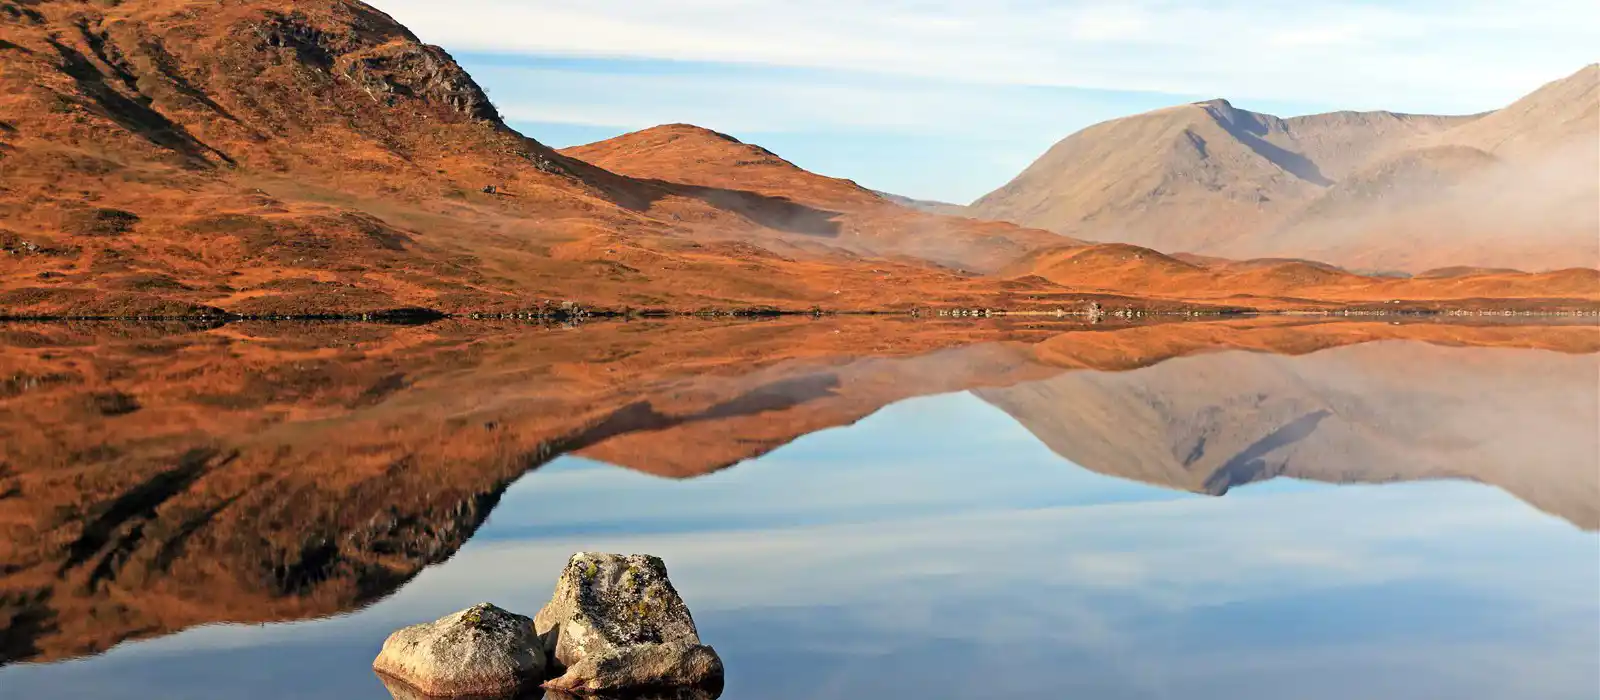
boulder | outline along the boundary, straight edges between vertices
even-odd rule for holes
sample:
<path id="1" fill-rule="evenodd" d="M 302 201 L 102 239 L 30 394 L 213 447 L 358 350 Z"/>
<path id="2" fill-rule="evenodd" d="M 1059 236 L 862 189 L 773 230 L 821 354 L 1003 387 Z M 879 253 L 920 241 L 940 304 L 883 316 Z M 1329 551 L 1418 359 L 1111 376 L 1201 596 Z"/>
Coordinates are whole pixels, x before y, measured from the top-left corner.
<path id="1" fill-rule="evenodd" d="M 623 691 L 652 688 L 721 687 L 724 666 L 712 648 L 701 643 L 691 614 L 668 578 L 664 562 L 655 556 L 577 553 L 569 561 L 558 580 L 552 600 L 534 617 L 534 628 L 554 664 L 565 673 L 545 684 L 546 688 L 569 691 Z"/>
<path id="2" fill-rule="evenodd" d="M 373 668 L 380 674 L 407 684 L 426 696 L 449 697 L 510 694 L 545 677 L 548 666 L 546 653 L 528 617 L 511 613 L 491 604 L 483 603 L 432 622 L 406 627 L 387 638 Z"/>

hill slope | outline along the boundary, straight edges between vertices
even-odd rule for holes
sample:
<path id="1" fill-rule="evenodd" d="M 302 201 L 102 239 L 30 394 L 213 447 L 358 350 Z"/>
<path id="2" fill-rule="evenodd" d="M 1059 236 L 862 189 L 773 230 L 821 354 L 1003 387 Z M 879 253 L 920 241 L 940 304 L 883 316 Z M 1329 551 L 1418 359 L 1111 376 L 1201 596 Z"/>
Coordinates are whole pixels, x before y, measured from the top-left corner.
<path id="1" fill-rule="evenodd" d="M 1600 126 L 1600 64 L 1590 64 L 1566 77 L 1549 83 L 1507 107 L 1439 134 L 1436 138 L 1437 142 L 1469 146 L 1507 157 L 1523 153 L 1543 153 L 1557 147 L 1575 146 L 1595 138 Z"/>
<path id="2" fill-rule="evenodd" d="M 953 267 L 989 272 L 1030 251 L 1045 246 L 1082 243 L 1040 230 L 921 212 L 894 202 L 852 181 L 810 173 L 765 149 L 710 130 L 686 124 L 657 126 L 591 144 L 564 149 L 564 154 L 630 177 L 682 186 L 715 188 L 732 196 L 723 196 L 718 203 L 736 209 L 762 207 L 794 210 L 806 213 L 791 217 L 774 210 L 778 223 L 770 227 L 782 232 L 807 236 L 809 240 L 788 236 L 789 244 L 823 244 L 857 254 L 883 257 L 910 256 Z"/>

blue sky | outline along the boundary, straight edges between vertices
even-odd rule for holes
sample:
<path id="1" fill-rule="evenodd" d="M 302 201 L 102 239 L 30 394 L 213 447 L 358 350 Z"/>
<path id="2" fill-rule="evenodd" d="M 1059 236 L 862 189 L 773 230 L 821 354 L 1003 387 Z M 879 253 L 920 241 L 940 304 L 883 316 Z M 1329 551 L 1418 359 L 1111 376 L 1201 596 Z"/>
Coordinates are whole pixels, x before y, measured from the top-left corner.
<path id="1" fill-rule="evenodd" d="M 803 167 L 909 196 L 966 202 L 1004 183 L 1058 139 L 1094 122 L 1187 101 L 1226 96 L 1242 107 L 1286 115 L 1345 108 L 1464 114 L 1495 108 L 1598 58 L 1600 5 L 1590 0 L 1400 0 L 1305 0 L 1289 5 L 1226 0 L 1208 2 L 1047 0 L 813 0 L 804 4 L 777 0 L 454 0 L 380 0 L 376 3 L 426 40 L 448 48 L 486 88 L 511 122 L 529 135 L 560 148 L 662 123 L 689 121 L 771 148 Z"/>

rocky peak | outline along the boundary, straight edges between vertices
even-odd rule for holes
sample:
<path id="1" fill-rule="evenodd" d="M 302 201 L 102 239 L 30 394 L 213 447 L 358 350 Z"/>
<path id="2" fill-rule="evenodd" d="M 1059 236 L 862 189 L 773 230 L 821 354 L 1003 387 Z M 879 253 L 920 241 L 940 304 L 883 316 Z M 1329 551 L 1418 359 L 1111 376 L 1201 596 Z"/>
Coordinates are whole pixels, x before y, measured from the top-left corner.
<path id="1" fill-rule="evenodd" d="M 389 106 L 408 98 L 446 107 L 452 112 L 471 119 L 500 123 L 500 116 L 484 92 L 443 48 L 421 43 L 414 35 L 386 15 L 360 3 L 336 2 L 332 18 L 318 22 L 300 10 L 287 13 L 266 9 L 262 19 L 244 24 L 244 29 L 259 40 L 257 50 L 291 50 L 299 62 L 312 69 L 349 79 L 375 100 Z"/>

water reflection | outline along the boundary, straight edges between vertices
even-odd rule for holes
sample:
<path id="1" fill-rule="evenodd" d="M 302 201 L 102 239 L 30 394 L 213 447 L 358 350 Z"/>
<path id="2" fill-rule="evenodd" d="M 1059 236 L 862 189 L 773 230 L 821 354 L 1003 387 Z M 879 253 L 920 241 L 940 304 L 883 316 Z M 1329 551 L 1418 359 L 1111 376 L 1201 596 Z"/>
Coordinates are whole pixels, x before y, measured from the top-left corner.
<path id="1" fill-rule="evenodd" d="M 710 690 L 694 688 L 682 688 L 667 690 L 653 690 L 621 696 L 602 694 L 591 694 L 578 696 L 558 691 L 534 691 L 522 694 L 478 696 L 452 696 L 450 700 L 718 700 L 721 694 Z M 401 681 L 379 674 L 375 674 L 393 700 L 439 700 L 423 694 Z"/>
<path id="2" fill-rule="evenodd" d="M 1595 529 L 1597 341 L 1593 329 L 1255 322 L 1114 328 L 793 322 L 486 334 L 481 329 L 336 327 L 289 334 L 260 327 L 113 337 L 12 329 L 3 372 L 23 388 L 0 400 L 4 500 L 3 649 L 11 660 L 61 659 L 209 622 L 294 620 L 348 611 L 395 594 L 359 614 L 299 625 L 200 627 L 63 665 L 14 665 L 0 671 L 0 687 L 32 697 L 197 697 L 227 686 L 243 697 L 383 697 L 367 666 L 387 630 L 484 600 L 536 611 L 564 557 L 579 548 L 661 553 L 729 667 L 729 697 L 1058 696 L 1063 688 L 1094 697 L 1333 697 L 1417 694 L 1420 673 L 1443 695 L 1565 697 L 1598 679 Z M 1498 490 L 1458 482 L 1329 489 L 1310 484 L 1447 478 L 1484 481 L 1569 522 L 1547 519 Z M 93 394 L 124 393 L 139 409 L 106 413 Z M 1276 476 L 1295 478 L 1214 499 L 1197 496 Z M 1208 352 L 1236 348 L 1304 354 Z"/>
<path id="3" fill-rule="evenodd" d="M 1335 483 L 1378 483 L 1450 478 L 1493 484 L 1586 530 L 1600 529 L 1600 398 L 1600 365 L 1593 356 L 1386 342 L 1335 349 L 1301 357 L 1238 353 L 1182 358 L 1131 373 L 1078 372 L 1011 387 L 977 390 L 978 395 L 1016 418 L 1059 454 L 1096 471 L 1168 487 L 1221 496 L 1236 486 L 1281 476 Z"/>

